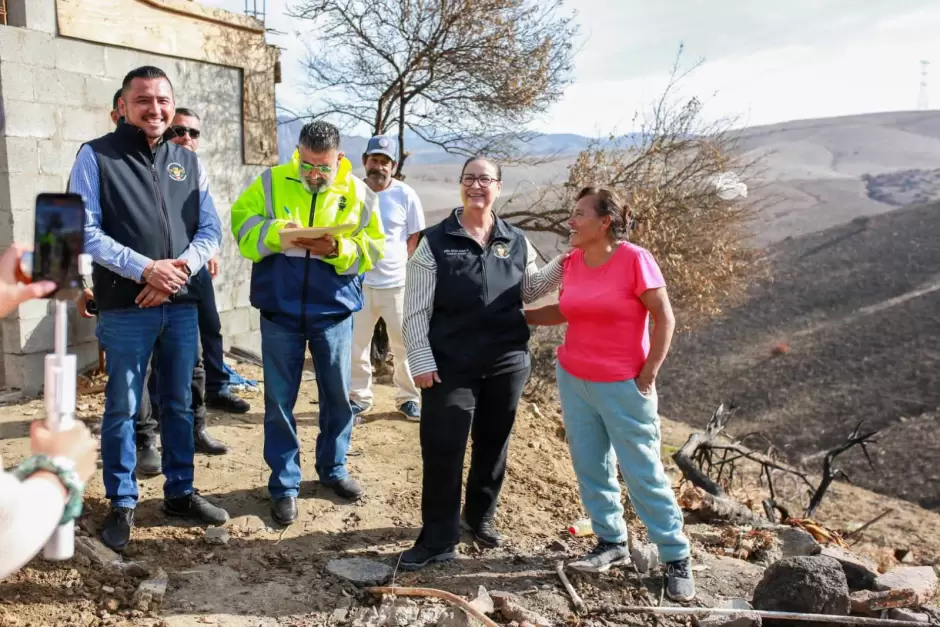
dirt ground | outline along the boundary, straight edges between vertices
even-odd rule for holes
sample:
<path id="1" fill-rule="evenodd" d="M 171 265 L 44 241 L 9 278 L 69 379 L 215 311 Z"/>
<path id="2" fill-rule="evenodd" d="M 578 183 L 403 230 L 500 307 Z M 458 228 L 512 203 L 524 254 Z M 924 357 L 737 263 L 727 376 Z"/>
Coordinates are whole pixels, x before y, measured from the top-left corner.
<path id="1" fill-rule="evenodd" d="M 421 461 L 418 446 L 418 427 L 394 413 L 392 388 L 376 384 L 376 407 L 354 433 L 349 467 L 369 493 L 362 502 L 351 505 L 340 502 L 316 482 L 312 465 L 316 428 L 315 382 L 307 380 L 302 387 L 297 413 L 305 469 L 297 522 L 286 529 L 276 528 L 268 513 L 267 470 L 262 458 L 262 398 L 249 396 L 253 411 L 243 416 L 211 413 L 210 430 L 234 449 L 222 457 L 196 456 L 196 488 L 228 509 L 230 541 L 224 546 L 207 543 L 203 529 L 168 520 L 161 511 L 162 477 L 141 480 L 141 501 L 128 558 L 167 570 L 170 582 L 163 605 L 155 614 L 131 610 L 127 604 L 139 580 L 104 573 L 80 557 L 59 565 L 38 560 L 0 584 L 0 625 L 139 625 L 177 627 L 206 624 L 240 627 L 342 624 L 347 611 L 375 601 L 368 595 L 326 571 L 326 562 L 338 556 L 362 555 L 394 565 L 396 554 L 412 544 L 420 524 Z M 555 624 L 586 625 L 646 623 L 611 613 L 615 605 L 656 603 L 662 579 L 616 570 L 600 576 L 572 576 L 573 582 L 593 612 L 577 620 L 553 570 L 557 560 L 570 559 L 593 546 L 593 539 L 569 538 L 564 527 L 583 515 L 556 405 L 523 401 L 511 447 L 509 469 L 497 521 L 507 538 L 506 547 L 481 553 L 472 543 L 460 544 L 460 560 L 412 574 L 397 573 L 395 583 L 439 588 L 472 598 L 479 587 L 517 593 L 529 609 L 543 613 Z M 819 518 L 836 528 L 859 525 L 890 507 L 896 512 L 867 532 L 857 550 L 885 557 L 892 548 L 913 548 L 918 563 L 940 562 L 940 517 L 906 502 L 889 499 L 846 485 L 836 485 Z M 709 605 L 720 597 L 748 596 L 761 575 L 761 567 L 736 560 L 714 557 L 697 549 L 694 558 L 701 604 Z M 28 422 L 42 416 L 42 400 L 0 407 L 0 451 L 6 464 L 16 463 L 28 454 Z M 91 481 L 80 527 L 93 536 L 107 509 L 100 476 Z M 689 427 L 663 420 L 664 452 L 667 456 L 689 436 Z M 80 417 L 93 426 L 100 419 L 103 395 L 80 396 Z M 259 370 L 240 364 L 239 372 L 260 379 Z M 678 480 L 678 471 L 669 464 L 669 473 Z"/>

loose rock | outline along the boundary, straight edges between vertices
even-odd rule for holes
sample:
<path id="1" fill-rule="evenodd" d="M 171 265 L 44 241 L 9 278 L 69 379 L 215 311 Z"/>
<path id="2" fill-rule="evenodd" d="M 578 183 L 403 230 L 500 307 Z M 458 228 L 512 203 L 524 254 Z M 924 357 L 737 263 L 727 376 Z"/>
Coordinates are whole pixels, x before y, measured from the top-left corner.
<path id="1" fill-rule="evenodd" d="M 768 567 L 754 594 L 754 607 L 759 610 L 797 612 L 845 616 L 849 614 L 850 606 L 849 592 L 845 574 L 839 562 L 832 558 L 823 556 L 811 557 L 804 556 L 784 559 Z M 794 621 L 764 620 L 766 627 L 800 627 L 820 627 L 816 624 Z"/>
<path id="2" fill-rule="evenodd" d="M 876 580 L 874 585 L 877 590 L 886 590 L 908 588 L 913 589 L 916 594 L 915 608 L 928 604 L 938 593 L 938 577 L 932 566 L 924 567 L 901 567 L 879 576 Z"/>
<path id="3" fill-rule="evenodd" d="M 495 605 L 493 600 L 484 586 L 479 586 L 477 596 L 470 604 L 476 610 L 483 614 L 492 614 L 495 610 Z"/>
<path id="4" fill-rule="evenodd" d="M 358 585 L 380 585 L 386 582 L 392 575 L 392 569 L 387 565 L 364 558 L 357 557 L 331 560 L 327 565 L 327 570 L 331 573 Z"/>
<path id="5" fill-rule="evenodd" d="M 646 573 L 651 571 L 659 565 L 659 556 L 657 547 L 655 545 L 643 544 L 632 547 L 630 551 L 632 561 L 634 565 L 639 573 Z"/>
<path id="6" fill-rule="evenodd" d="M 838 561 L 845 572 L 849 589 L 853 591 L 874 589 L 874 583 L 879 574 L 877 564 L 869 559 L 854 554 L 837 546 L 825 546 L 820 554 L 834 559 Z"/>
<path id="7" fill-rule="evenodd" d="M 782 558 L 818 555 L 822 550 L 822 548 L 811 534 L 803 529 L 796 527 L 791 527 L 776 534 L 781 543 Z"/>
<path id="8" fill-rule="evenodd" d="M 495 606 L 507 621 L 514 621 L 522 625 L 527 623 L 536 627 L 551 627 L 552 622 L 540 615 L 523 607 L 516 596 L 505 592 L 492 592 L 490 594 Z"/>
<path id="9" fill-rule="evenodd" d="M 729 615 L 707 615 L 703 618 L 693 617 L 693 623 L 698 627 L 761 627 L 762 623 L 761 617 L 757 614 L 753 612 L 753 608 L 749 602 L 745 599 L 735 598 L 737 599 L 727 599 L 718 603 L 716 607 L 724 609 L 738 609 L 742 612 Z"/>
<path id="10" fill-rule="evenodd" d="M 142 581 L 133 595 L 130 603 L 133 608 L 140 611 L 145 612 L 160 604 L 164 597 L 168 583 L 168 575 L 163 569 L 157 568 L 153 576 L 149 579 Z"/>
<path id="11" fill-rule="evenodd" d="M 83 555 L 96 565 L 110 568 L 115 562 L 120 563 L 122 558 L 115 552 L 108 548 L 100 541 L 96 538 L 75 536 L 75 548 L 77 553 Z"/>
<path id="12" fill-rule="evenodd" d="M 208 527 L 205 532 L 205 538 L 208 543 L 212 544 L 227 545 L 230 539 L 229 532 L 223 527 Z"/>

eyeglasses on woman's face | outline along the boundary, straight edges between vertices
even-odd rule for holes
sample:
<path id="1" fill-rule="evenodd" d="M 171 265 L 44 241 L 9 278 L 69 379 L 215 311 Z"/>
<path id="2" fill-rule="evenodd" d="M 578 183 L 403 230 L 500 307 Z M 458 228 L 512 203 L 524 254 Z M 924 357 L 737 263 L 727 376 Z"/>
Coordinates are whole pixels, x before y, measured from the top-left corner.
<path id="1" fill-rule="evenodd" d="M 461 177 L 461 184 L 468 188 L 473 187 L 474 183 L 479 183 L 480 187 L 487 188 L 494 182 L 498 182 L 499 179 L 484 175 L 478 177 L 470 174 L 466 174 Z"/>

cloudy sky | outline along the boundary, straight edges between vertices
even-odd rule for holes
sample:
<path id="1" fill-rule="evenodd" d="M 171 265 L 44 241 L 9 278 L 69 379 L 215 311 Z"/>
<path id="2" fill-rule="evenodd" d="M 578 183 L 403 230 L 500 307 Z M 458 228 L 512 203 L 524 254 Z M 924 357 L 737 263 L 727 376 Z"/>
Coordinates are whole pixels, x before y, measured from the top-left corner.
<path id="1" fill-rule="evenodd" d="M 686 80 L 683 93 L 705 100 L 705 115 L 713 119 L 732 116 L 749 126 L 799 119 L 916 108 L 919 89 L 920 60 L 930 60 L 930 107 L 940 109 L 940 3 L 936 0 L 664 0 L 577 0 L 581 50 L 576 60 L 575 80 L 563 97 L 533 128 L 546 132 L 567 132 L 591 135 L 630 131 L 636 111 L 644 109 L 663 90 L 678 44 L 684 41 L 688 62 L 704 57 L 705 64 Z M 277 87 L 279 104 L 302 111 L 310 98 L 303 89 L 305 45 L 316 46 L 316 37 L 303 22 L 286 17 L 286 9 L 298 0 L 267 0 L 267 26 L 287 34 L 269 36 L 269 42 L 285 49 L 282 55 L 283 83 Z M 206 5 L 242 12 L 246 0 L 197 0 Z"/>

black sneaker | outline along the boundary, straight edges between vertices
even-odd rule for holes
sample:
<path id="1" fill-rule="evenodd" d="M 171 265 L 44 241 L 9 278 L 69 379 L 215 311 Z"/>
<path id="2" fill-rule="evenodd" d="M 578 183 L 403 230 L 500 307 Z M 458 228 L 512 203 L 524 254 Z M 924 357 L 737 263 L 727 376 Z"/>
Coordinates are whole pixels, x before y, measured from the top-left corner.
<path id="1" fill-rule="evenodd" d="M 486 519 L 477 525 L 471 525 L 465 518 L 462 521 L 464 527 L 473 537 L 479 546 L 486 548 L 498 548 L 502 543 L 502 537 L 491 519 Z"/>
<path id="2" fill-rule="evenodd" d="M 696 594 L 692 572 L 690 558 L 666 563 L 667 586 L 666 589 L 666 594 L 671 600 L 679 602 L 687 602 L 693 600 Z"/>
<path id="3" fill-rule="evenodd" d="M 191 494 L 177 498 L 164 500 L 164 512 L 169 516 L 193 519 L 206 524 L 215 525 L 221 525 L 228 521 L 229 516 L 226 510 L 212 504 L 195 491 Z"/>
<path id="4" fill-rule="evenodd" d="M 570 568 L 584 572 L 600 573 L 605 572 L 614 566 L 623 565 L 630 563 L 629 549 L 626 542 L 620 543 L 613 543 L 600 540 L 596 547 L 589 553 L 580 559 L 568 564 Z"/>
<path id="5" fill-rule="evenodd" d="M 412 571 L 417 570 L 431 564 L 452 560 L 456 558 L 456 552 L 453 546 L 442 549 L 431 549 L 419 544 L 417 544 L 400 555 L 399 568 L 406 571 Z"/>
<path id="6" fill-rule="evenodd" d="M 414 401 L 408 401 L 399 406 L 398 411 L 410 421 L 419 422 L 421 417 L 420 410 L 418 403 Z"/>
<path id="7" fill-rule="evenodd" d="M 158 476 L 162 471 L 162 463 L 161 454 L 155 446 L 140 446 L 137 450 L 137 457 L 136 474 L 146 477 Z"/>
<path id="8" fill-rule="evenodd" d="M 135 510 L 131 508 L 119 507 L 113 507 L 103 523 L 100 532 L 101 539 L 105 546 L 117 552 L 123 551 L 128 545 L 130 538 L 131 530 L 134 524 L 134 520 Z"/>
<path id="9" fill-rule="evenodd" d="M 331 489 L 334 493 L 343 498 L 353 502 L 361 499 L 364 495 L 364 491 L 358 483 L 351 477 L 348 476 L 338 481 L 322 484 Z"/>
<path id="10" fill-rule="evenodd" d="M 211 408 L 220 410 L 228 413 L 241 414 L 247 413 L 251 408 L 250 404 L 229 390 L 225 389 L 217 393 L 213 394 L 207 394 L 206 401 L 206 405 Z"/>

